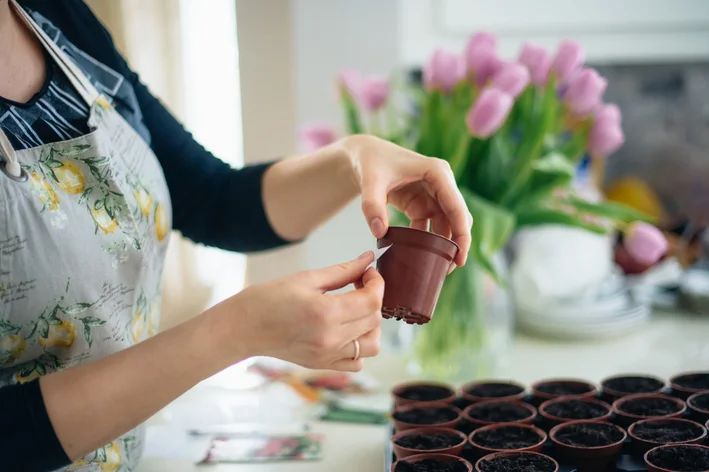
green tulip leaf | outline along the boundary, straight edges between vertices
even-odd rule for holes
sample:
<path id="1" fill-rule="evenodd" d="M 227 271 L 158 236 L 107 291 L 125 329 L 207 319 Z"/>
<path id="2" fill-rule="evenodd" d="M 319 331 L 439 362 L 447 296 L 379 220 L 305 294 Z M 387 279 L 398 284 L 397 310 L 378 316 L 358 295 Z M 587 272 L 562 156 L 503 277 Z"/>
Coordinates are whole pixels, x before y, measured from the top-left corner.
<path id="1" fill-rule="evenodd" d="M 608 230 L 604 227 L 584 221 L 580 216 L 562 211 L 549 208 L 526 208 L 525 210 L 517 214 L 517 224 L 518 228 L 538 226 L 551 224 L 575 227 L 587 230 L 597 234 L 607 234 Z"/>
<path id="2" fill-rule="evenodd" d="M 563 203 L 576 209 L 578 212 L 609 219 L 615 221 L 629 222 L 640 221 L 651 223 L 653 222 L 652 218 L 648 218 L 648 216 L 628 206 L 620 203 L 610 202 L 592 203 L 575 196 L 571 196 L 563 200 Z"/>
<path id="3" fill-rule="evenodd" d="M 537 173 L 567 176 L 572 179 L 575 174 L 577 168 L 563 155 L 559 153 L 550 153 L 537 160 L 532 163 L 532 169 Z"/>

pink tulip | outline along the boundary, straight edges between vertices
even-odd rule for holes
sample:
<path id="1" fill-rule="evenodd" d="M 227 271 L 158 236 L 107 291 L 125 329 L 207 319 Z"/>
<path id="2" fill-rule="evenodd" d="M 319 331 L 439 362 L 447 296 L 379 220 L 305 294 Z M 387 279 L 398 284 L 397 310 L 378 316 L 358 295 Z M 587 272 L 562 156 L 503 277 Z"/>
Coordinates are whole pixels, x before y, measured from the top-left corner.
<path id="1" fill-rule="evenodd" d="M 577 115 L 586 115 L 596 108 L 600 102 L 607 86 L 607 81 L 602 77 L 594 69 L 586 68 L 573 76 L 570 81 L 564 95 L 564 100 L 571 111 Z"/>
<path id="2" fill-rule="evenodd" d="M 339 73 L 338 80 L 339 86 L 345 90 L 354 98 L 358 97 L 362 86 L 362 76 L 358 71 L 350 69 L 346 69 Z"/>
<path id="3" fill-rule="evenodd" d="M 574 72 L 581 67 L 585 59 L 585 55 L 583 49 L 578 43 L 571 41 L 563 41 L 560 45 L 555 56 L 552 67 L 558 78 L 562 81 L 569 79 Z"/>
<path id="4" fill-rule="evenodd" d="M 495 52 L 496 46 L 496 38 L 490 34 L 485 32 L 475 34 L 470 40 L 465 51 L 465 69 L 468 76 L 475 81 L 478 87 L 484 87 L 490 79 L 502 66 L 502 61 L 497 57 Z"/>
<path id="5" fill-rule="evenodd" d="M 492 87 L 503 91 L 516 98 L 530 82 L 530 74 L 526 67 L 520 64 L 514 63 L 507 63 L 492 77 L 491 84 Z"/>
<path id="6" fill-rule="evenodd" d="M 514 102 L 514 98 L 509 94 L 501 90 L 493 88 L 488 88 L 482 91 L 482 92 L 473 105 L 466 118 L 466 123 L 472 135 L 481 138 L 487 138 L 493 134 L 501 127 L 508 115 Z"/>
<path id="7" fill-rule="evenodd" d="M 427 89 L 437 89 L 445 93 L 450 93 L 458 82 L 462 80 L 464 73 L 462 61 L 460 55 L 441 49 L 435 51 L 424 70 L 424 83 Z"/>
<path id="8" fill-rule="evenodd" d="M 624 246 L 631 257 L 642 264 L 649 265 L 656 263 L 668 250 L 668 243 L 665 237 L 661 231 L 653 225 L 642 222 L 635 222 L 629 226 L 624 237 Z"/>
<path id="9" fill-rule="evenodd" d="M 608 121 L 619 124 L 621 123 L 621 112 L 619 108 L 616 104 L 611 103 L 607 104 L 602 104 L 597 107 L 595 119 L 597 121 Z"/>
<path id="10" fill-rule="evenodd" d="M 336 130 L 332 126 L 326 125 L 310 125 L 302 128 L 300 132 L 300 139 L 302 147 L 307 151 L 312 151 L 328 145 L 337 140 L 338 134 Z"/>
<path id="11" fill-rule="evenodd" d="M 363 80 L 359 98 L 364 108 L 370 112 L 375 112 L 385 105 L 388 98 L 389 90 L 389 86 L 388 81 L 384 78 L 376 76 L 370 76 Z"/>
<path id="12" fill-rule="evenodd" d="M 538 86 L 544 85 L 548 79 L 548 75 L 551 65 L 552 59 L 549 53 L 542 47 L 529 43 L 525 43 L 520 54 L 519 62 L 527 67 L 530 73 L 532 83 Z"/>
<path id="13" fill-rule="evenodd" d="M 604 157 L 613 153 L 619 149 L 624 142 L 624 135 L 621 126 L 620 119 L 620 111 L 616 105 L 604 105 L 597 114 L 588 139 L 588 147 L 589 151 L 593 157 Z"/>

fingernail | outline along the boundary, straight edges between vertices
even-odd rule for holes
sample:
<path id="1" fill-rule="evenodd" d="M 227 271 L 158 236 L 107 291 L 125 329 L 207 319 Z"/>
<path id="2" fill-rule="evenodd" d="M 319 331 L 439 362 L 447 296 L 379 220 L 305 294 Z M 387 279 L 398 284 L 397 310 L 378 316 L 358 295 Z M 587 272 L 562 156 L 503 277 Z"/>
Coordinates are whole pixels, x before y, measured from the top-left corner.
<path id="1" fill-rule="evenodd" d="M 383 234 L 385 231 L 385 226 L 381 218 L 378 217 L 374 217 L 370 222 L 370 226 L 373 233 L 376 237 L 381 237 L 385 234 Z"/>
<path id="2" fill-rule="evenodd" d="M 454 262 L 450 264 L 448 271 L 448 275 L 449 275 L 455 270 L 457 266 Z"/>
<path id="3" fill-rule="evenodd" d="M 366 251 L 366 252 L 359 256 L 358 259 L 368 259 L 372 257 L 373 256 L 373 252 L 371 251 Z"/>

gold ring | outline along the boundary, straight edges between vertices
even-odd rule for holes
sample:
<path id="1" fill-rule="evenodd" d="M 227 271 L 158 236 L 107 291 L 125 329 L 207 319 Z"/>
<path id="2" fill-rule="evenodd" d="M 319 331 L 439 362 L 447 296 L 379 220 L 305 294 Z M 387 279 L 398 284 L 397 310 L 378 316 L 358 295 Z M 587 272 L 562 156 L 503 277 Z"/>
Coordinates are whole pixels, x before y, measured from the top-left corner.
<path id="1" fill-rule="evenodd" d="M 356 339 L 353 341 L 355 349 L 355 356 L 351 359 L 355 361 L 359 360 L 360 356 L 360 343 L 358 339 Z"/>

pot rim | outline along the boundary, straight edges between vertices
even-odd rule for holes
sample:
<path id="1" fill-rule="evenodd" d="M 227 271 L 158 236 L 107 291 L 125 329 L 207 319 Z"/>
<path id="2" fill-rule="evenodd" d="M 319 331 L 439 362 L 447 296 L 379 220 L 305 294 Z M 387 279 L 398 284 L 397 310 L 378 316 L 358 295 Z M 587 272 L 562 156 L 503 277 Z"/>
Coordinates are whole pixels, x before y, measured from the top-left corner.
<path id="1" fill-rule="evenodd" d="M 646 464 L 653 467 L 659 471 L 666 472 L 676 472 L 676 471 L 658 466 L 652 463 L 648 458 L 651 453 L 660 449 L 672 448 L 679 447 L 689 447 L 696 448 L 705 449 L 709 450 L 709 447 L 707 446 L 696 444 L 669 444 L 667 445 L 659 446 L 652 449 L 648 451 L 643 455 L 643 459 Z M 702 471 L 697 472 L 709 472 L 709 469 Z"/>
<path id="2" fill-rule="evenodd" d="M 481 427 L 472 432 L 468 436 L 468 441 L 475 447 L 483 451 L 498 452 L 521 452 L 542 446 L 546 441 L 548 437 L 547 433 L 534 425 L 520 423 L 508 422 L 506 423 L 496 423 Z M 473 440 L 473 437 L 480 432 L 492 430 L 510 426 L 533 430 L 541 439 L 541 440 L 530 446 L 518 449 L 496 449 L 483 446 Z"/>
<path id="3" fill-rule="evenodd" d="M 709 391 L 705 389 L 699 389 L 681 386 L 676 383 L 676 380 L 682 377 L 692 375 L 698 375 L 696 374 L 705 375 L 709 375 L 709 371 L 685 371 L 687 372 L 682 372 L 673 376 L 669 380 L 670 386 L 673 390 L 677 390 L 686 393 L 698 393 L 706 391 Z"/>
<path id="4" fill-rule="evenodd" d="M 483 462 L 501 457 L 512 456 L 529 455 L 540 456 L 550 460 L 555 466 L 554 472 L 558 472 L 560 467 L 558 462 L 553 458 L 545 454 L 537 452 L 529 451 L 509 451 L 505 452 L 498 452 L 487 455 L 479 459 L 475 464 L 475 470 L 478 472 L 482 472 L 478 465 Z"/>
<path id="5" fill-rule="evenodd" d="M 413 426 L 417 429 L 424 427 L 441 427 L 445 428 L 447 426 L 440 426 L 450 423 L 459 422 L 462 417 L 462 411 L 454 405 L 448 403 L 436 402 L 415 402 L 413 403 L 409 403 L 395 408 L 392 413 L 392 420 L 407 426 Z M 420 409 L 423 408 L 445 408 L 450 409 L 457 413 L 457 418 L 441 423 L 431 424 L 427 425 L 414 423 L 409 423 L 395 419 L 394 418 L 394 414 L 415 409 Z"/>
<path id="6" fill-rule="evenodd" d="M 689 408 L 698 412 L 706 414 L 709 414 L 709 409 L 702 408 L 692 404 L 691 401 L 696 397 L 702 396 L 706 395 L 709 396 L 709 390 L 703 390 L 697 392 L 693 394 L 687 399 L 686 403 Z"/>
<path id="7" fill-rule="evenodd" d="M 539 397 L 551 399 L 552 398 L 559 398 L 565 396 L 583 396 L 591 394 L 596 394 L 600 391 L 598 385 L 590 381 L 578 378 L 548 378 L 535 381 L 530 387 L 532 394 Z M 581 384 L 590 387 L 590 391 L 581 394 L 563 395 L 557 395 L 551 394 L 538 390 L 539 386 L 547 384 L 561 384 L 559 383 Z"/>
<path id="8" fill-rule="evenodd" d="M 644 393 L 638 394 L 628 395 L 618 399 L 613 402 L 612 407 L 613 413 L 619 416 L 635 419 L 645 419 L 656 418 L 660 419 L 665 418 L 670 418 L 674 416 L 681 416 L 687 411 L 687 404 L 681 399 L 662 394 L 654 393 Z M 620 409 L 619 406 L 626 402 L 638 399 L 643 399 L 645 398 L 656 398 L 665 399 L 681 405 L 681 409 L 675 412 L 659 416 L 645 416 L 628 413 Z"/>
<path id="9" fill-rule="evenodd" d="M 491 379 L 487 380 L 481 380 L 469 382 L 461 386 L 460 390 L 461 392 L 461 396 L 465 399 L 474 399 L 470 401 L 479 402 L 493 400 L 509 400 L 518 399 L 520 400 L 526 397 L 527 390 L 525 385 L 513 380 L 498 380 Z M 488 384 L 499 385 L 499 384 L 506 385 L 510 385 L 518 387 L 522 390 L 519 393 L 502 397 L 481 397 L 468 393 L 468 389 L 475 386 L 488 385 Z"/>
<path id="10" fill-rule="evenodd" d="M 633 440 L 644 443 L 662 445 L 669 445 L 684 444 L 691 441 L 702 440 L 707 436 L 707 429 L 701 424 L 691 420 L 683 418 L 672 418 L 654 417 L 634 422 L 627 430 L 628 435 Z M 703 433 L 699 436 L 690 440 L 677 443 L 670 443 L 640 438 L 634 434 L 635 425 L 650 423 L 652 422 L 679 422 L 700 427 Z"/>
<path id="11" fill-rule="evenodd" d="M 609 449 L 623 444 L 627 437 L 627 432 L 621 427 L 613 423 L 607 421 L 587 420 L 575 420 L 560 424 L 551 429 L 549 433 L 549 437 L 554 444 L 567 448 L 575 450 L 598 450 Z M 555 438 L 559 430 L 578 424 L 602 424 L 610 426 L 618 430 L 622 433 L 622 437 L 620 440 L 610 444 L 601 446 L 576 446 L 564 443 Z"/>
<path id="12" fill-rule="evenodd" d="M 601 421 L 611 418 L 613 414 L 613 410 L 611 405 L 601 400 L 581 395 L 569 395 L 565 396 L 557 397 L 547 400 L 540 405 L 538 409 L 540 415 L 546 419 L 565 423 L 570 421 L 574 421 L 574 419 L 559 417 L 551 414 L 545 411 L 547 407 L 554 404 L 561 403 L 572 400 L 577 400 L 602 406 L 607 408 L 607 413 L 601 416 L 591 419 Z"/>
<path id="13" fill-rule="evenodd" d="M 440 382 L 412 381 L 399 384 L 395 386 L 391 389 L 391 393 L 394 397 L 414 403 L 439 403 L 448 401 L 450 399 L 455 400 L 457 397 L 456 390 L 451 386 L 445 383 Z M 450 392 L 450 396 L 437 400 L 410 400 L 400 396 L 400 392 L 411 387 L 418 387 L 421 386 L 431 386 L 444 388 Z"/>
<path id="14" fill-rule="evenodd" d="M 491 399 L 474 403 L 462 410 L 463 418 L 467 421 L 486 425 L 503 424 L 501 423 L 482 420 L 474 418 L 469 415 L 469 410 L 482 405 L 493 404 L 510 404 L 523 407 L 530 413 L 530 415 L 517 421 L 509 421 L 503 423 L 512 423 L 516 424 L 524 421 L 533 420 L 537 417 L 538 411 L 534 406 L 517 399 L 512 399 L 508 400 L 502 399 Z"/>
<path id="15" fill-rule="evenodd" d="M 385 235 L 377 240 L 377 246 L 380 247 L 379 244 L 396 244 L 399 239 L 398 244 L 406 245 L 415 242 L 417 246 L 428 247 L 432 250 L 442 252 L 454 259 L 460 250 L 459 246 L 452 240 L 432 232 L 403 226 L 390 226 Z M 425 241 L 419 242 L 414 240 L 421 239 Z"/>
<path id="16" fill-rule="evenodd" d="M 392 446 L 396 447 L 408 452 L 416 452 L 412 455 L 419 455 L 425 453 L 435 454 L 465 445 L 467 441 L 467 435 L 455 429 L 446 427 L 422 427 L 420 428 L 410 429 L 397 432 L 392 436 L 391 440 Z M 460 437 L 461 441 L 453 446 L 445 447 L 447 448 L 425 450 L 409 448 L 396 444 L 396 440 L 400 439 L 401 437 L 418 434 L 433 433 L 433 432 L 448 433 Z"/>
<path id="17" fill-rule="evenodd" d="M 462 463 L 467 467 L 469 472 L 473 472 L 473 465 L 468 461 L 460 457 L 447 454 L 425 453 L 413 455 L 405 458 L 399 459 L 392 464 L 391 471 L 395 471 L 397 464 L 401 462 L 408 462 L 413 459 L 422 459 L 432 458 L 429 456 L 434 456 L 433 459 L 435 459 L 435 456 L 441 457 L 445 457 L 447 459 L 453 459 L 457 462 Z"/>
<path id="18" fill-rule="evenodd" d="M 669 387 L 668 381 L 656 376 L 649 374 L 643 374 L 628 373 L 624 374 L 619 374 L 610 376 L 603 379 L 600 383 L 600 389 L 603 393 L 607 393 L 612 395 L 621 397 L 625 396 L 638 394 L 639 393 L 622 392 L 612 388 L 608 388 L 605 384 L 609 381 L 621 378 L 643 378 L 655 380 L 662 383 L 662 387 L 655 391 L 651 392 L 643 392 L 639 394 L 648 394 L 661 393 Z"/>

